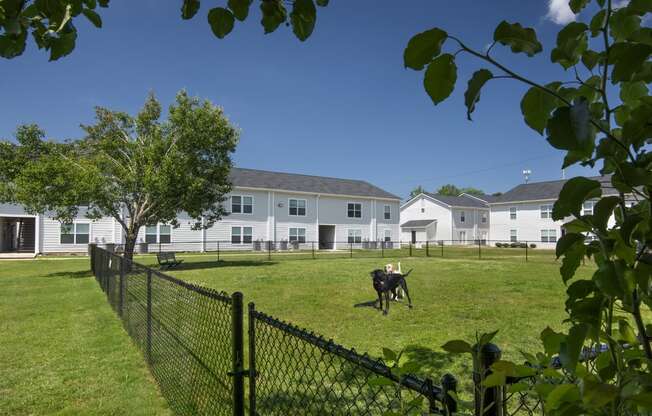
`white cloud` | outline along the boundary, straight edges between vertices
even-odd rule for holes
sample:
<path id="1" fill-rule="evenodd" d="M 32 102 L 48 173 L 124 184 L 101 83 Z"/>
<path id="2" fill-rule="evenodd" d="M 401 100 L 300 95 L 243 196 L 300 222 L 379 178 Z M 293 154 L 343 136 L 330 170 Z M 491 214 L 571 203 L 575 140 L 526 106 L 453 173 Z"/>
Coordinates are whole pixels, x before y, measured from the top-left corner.
<path id="1" fill-rule="evenodd" d="M 545 17 L 557 24 L 566 24 L 570 22 L 575 20 L 576 16 L 572 11 L 569 6 L 569 0 L 549 0 L 548 5 L 548 13 Z"/>

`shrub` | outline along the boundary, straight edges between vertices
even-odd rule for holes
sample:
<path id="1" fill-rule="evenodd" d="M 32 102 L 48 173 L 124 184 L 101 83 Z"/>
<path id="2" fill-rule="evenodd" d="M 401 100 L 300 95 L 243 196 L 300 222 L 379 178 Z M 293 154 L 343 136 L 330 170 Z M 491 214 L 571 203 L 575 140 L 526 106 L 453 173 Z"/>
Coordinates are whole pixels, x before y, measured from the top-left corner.
<path id="1" fill-rule="evenodd" d="M 519 247 L 522 248 L 527 248 L 527 243 L 519 243 Z"/>
<path id="2" fill-rule="evenodd" d="M 504 247 L 503 246 L 503 244 L 499 242 L 494 245 L 498 248 Z"/>
<path id="3" fill-rule="evenodd" d="M 514 242 L 510 244 L 511 249 L 512 248 L 516 248 L 519 247 L 519 243 Z"/>
<path id="4" fill-rule="evenodd" d="M 532 243 L 531 245 L 530 243 L 530 248 L 532 248 L 533 249 L 537 247 L 536 244 Z"/>

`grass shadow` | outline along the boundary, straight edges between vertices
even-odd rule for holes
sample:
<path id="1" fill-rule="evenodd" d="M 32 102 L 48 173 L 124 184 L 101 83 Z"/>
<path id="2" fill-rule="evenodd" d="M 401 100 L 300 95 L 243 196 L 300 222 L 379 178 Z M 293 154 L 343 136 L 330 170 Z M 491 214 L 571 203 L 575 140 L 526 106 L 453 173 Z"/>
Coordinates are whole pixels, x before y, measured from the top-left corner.
<path id="1" fill-rule="evenodd" d="M 85 278 L 89 278 L 93 276 L 91 270 L 80 270 L 78 271 L 66 271 L 49 273 L 44 277 L 55 278 L 69 278 L 74 279 Z"/>
<path id="2" fill-rule="evenodd" d="M 268 261 L 259 261 L 239 260 L 229 261 L 221 260 L 219 261 L 214 261 L 185 262 L 178 266 L 169 270 L 172 271 L 178 271 L 191 270 L 206 269 L 230 267 L 263 267 L 275 265 L 278 262 Z M 164 268 L 161 271 L 168 271 L 168 269 Z"/>

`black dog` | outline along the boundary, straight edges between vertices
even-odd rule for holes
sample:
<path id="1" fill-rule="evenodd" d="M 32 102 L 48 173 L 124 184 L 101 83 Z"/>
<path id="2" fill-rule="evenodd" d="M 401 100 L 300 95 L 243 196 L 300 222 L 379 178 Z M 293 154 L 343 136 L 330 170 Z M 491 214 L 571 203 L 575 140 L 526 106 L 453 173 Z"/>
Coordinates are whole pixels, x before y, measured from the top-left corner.
<path id="1" fill-rule="evenodd" d="M 370 273 L 372 278 L 373 286 L 378 295 L 379 309 L 382 310 L 384 315 L 388 314 L 389 309 L 390 293 L 392 294 L 392 299 L 394 300 L 398 297 L 396 292 L 399 287 L 404 291 L 408 301 L 408 306 L 412 309 L 412 305 L 408 290 L 407 284 L 405 278 L 411 273 L 412 269 L 403 275 L 398 273 L 387 274 L 382 269 L 376 269 Z M 385 298 L 385 309 L 383 310 L 383 293 Z"/>

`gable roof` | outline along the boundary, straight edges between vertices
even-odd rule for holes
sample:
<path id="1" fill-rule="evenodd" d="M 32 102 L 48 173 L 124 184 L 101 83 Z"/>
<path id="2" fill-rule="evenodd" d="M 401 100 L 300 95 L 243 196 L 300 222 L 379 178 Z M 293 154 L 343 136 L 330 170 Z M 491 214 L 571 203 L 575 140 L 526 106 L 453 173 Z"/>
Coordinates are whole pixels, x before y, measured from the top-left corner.
<path id="1" fill-rule="evenodd" d="M 453 196 L 430 193 L 423 193 L 431 198 L 453 207 L 478 208 L 486 208 L 489 206 L 480 199 L 471 197 L 464 194 L 457 196 Z"/>
<path id="2" fill-rule="evenodd" d="M 499 198 L 499 196 L 491 195 L 484 194 L 478 195 L 463 193 L 462 192 L 461 196 L 466 196 L 471 198 L 480 199 L 480 200 L 488 203 L 493 202 L 498 198 Z"/>
<path id="3" fill-rule="evenodd" d="M 266 171 L 253 169 L 237 168 L 231 168 L 230 177 L 231 183 L 236 187 L 274 189 L 281 191 L 292 191 L 335 195 L 369 197 L 401 200 L 399 197 L 365 181 L 287 173 Z"/>
<path id="4" fill-rule="evenodd" d="M 492 203 L 499 203 L 542 200 L 556 200 L 562 188 L 568 180 L 554 180 L 556 181 L 533 182 L 518 185 L 495 199 Z M 614 189 L 612 185 L 610 176 L 598 176 L 589 178 L 601 182 L 602 190 L 604 195 L 614 194 Z"/>

